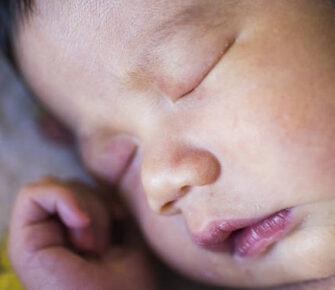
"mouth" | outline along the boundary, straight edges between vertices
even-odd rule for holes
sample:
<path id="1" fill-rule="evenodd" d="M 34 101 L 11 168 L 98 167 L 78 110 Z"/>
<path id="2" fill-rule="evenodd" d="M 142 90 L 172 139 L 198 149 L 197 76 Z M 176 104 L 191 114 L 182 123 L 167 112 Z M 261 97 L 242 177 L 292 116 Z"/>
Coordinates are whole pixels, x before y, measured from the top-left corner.
<path id="1" fill-rule="evenodd" d="M 289 233 L 293 228 L 291 214 L 291 207 L 277 212 L 269 216 L 256 219 L 224 220 L 217 220 L 212 222 L 202 231 L 198 233 L 192 233 L 192 239 L 199 246 L 208 250 L 222 252 L 227 252 L 240 257 L 253 257 L 265 252 L 269 247 Z"/>

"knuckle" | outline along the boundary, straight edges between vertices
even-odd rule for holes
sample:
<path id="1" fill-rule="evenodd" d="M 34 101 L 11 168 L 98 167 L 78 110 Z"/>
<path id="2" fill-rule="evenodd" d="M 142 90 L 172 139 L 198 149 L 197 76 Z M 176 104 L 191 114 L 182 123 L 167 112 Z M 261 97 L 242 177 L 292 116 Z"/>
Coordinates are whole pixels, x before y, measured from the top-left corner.
<path id="1" fill-rule="evenodd" d="M 26 185 L 22 187 L 19 191 L 18 198 L 19 200 L 23 198 L 27 198 L 35 193 L 36 189 L 36 187 L 34 185 L 30 184 L 28 185 Z"/>
<path id="2" fill-rule="evenodd" d="M 70 192 L 67 187 L 55 179 L 50 177 L 42 177 L 39 181 L 25 185 L 19 191 L 19 195 L 30 196 L 38 194 L 42 194 L 51 192 L 54 194 L 64 196 L 71 194 L 71 190 Z"/>

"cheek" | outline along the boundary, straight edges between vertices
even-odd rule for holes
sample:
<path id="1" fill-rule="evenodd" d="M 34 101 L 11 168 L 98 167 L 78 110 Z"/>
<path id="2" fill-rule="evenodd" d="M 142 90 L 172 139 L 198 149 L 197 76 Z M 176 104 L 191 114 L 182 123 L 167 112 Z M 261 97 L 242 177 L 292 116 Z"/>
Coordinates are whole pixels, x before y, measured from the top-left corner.
<path id="1" fill-rule="evenodd" d="M 250 132 L 257 132 L 253 135 L 244 135 L 249 138 L 236 137 L 245 150 L 244 152 L 237 152 L 241 164 L 251 164 L 250 171 L 257 172 L 259 177 L 287 194 L 286 202 L 301 198 L 306 202 L 332 197 L 334 193 L 335 185 L 334 177 L 335 173 L 335 148 L 334 144 L 335 132 L 335 107 L 331 106 L 328 101 L 331 97 L 310 92 L 304 87 L 298 84 L 290 86 L 284 86 L 286 91 L 266 87 L 260 88 L 245 99 L 240 111 L 240 126 Z"/>
<path id="2" fill-rule="evenodd" d="M 265 124 L 268 130 L 272 132 L 273 137 L 284 145 L 295 144 L 302 149 L 318 151 L 328 148 L 329 142 L 334 135 L 335 123 L 335 107 L 329 106 L 327 101 L 302 89 L 300 91 L 298 87 L 284 93 L 272 92 L 265 90 L 260 92 L 259 95 L 263 95 L 260 102 L 249 102 L 250 109 L 258 113 L 259 121 L 263 121 L 263 128 Z"/>
<path id="3" fill-rule="evenodd" d="M 323 171 L 332 169 L 335 174 L 335 164 L 334 160 L 335 152 L 334 140 L 335 136 L 335 107 L 329 105 L 328 101 L 317 95 L 312 95 L 298 88 L 285 95 L 274 95 L 273 99 L 258 106 L 258 110 L 260 118 L 264 118 L 262 123 L 267 127 L 264 131 L 272 142 L 277 145 L 279 150 L 291 155 L 292 160 L 300 160 L 302 166 L 309 166 L 309 168 Z"/>
<path id="4" fill-rule="evenodd" d="M 269 196 L 268 192 L 277 192 L 276 197 L 272 193 L 270 203 L 277 207 L 287 207 L 306 202 L 310 202 L 334 196 L 335 184 L 335 103 L 335 87 L 328 77 L 322 77 L 320 68 L 315 64 L 314 68 L 306 71 L 299 71 L 295 68 L 286 69 L 281 65 L 288 62 L 283 59 L 277 66 L 264 68 L 253 61 L 239 66 L 238 62 L 230 71 L 222 65 L 222 70 L 218 70 L 218 78 L 212 77 L 208 83 L 208 95 L 213 97 L 207 100 L 207 107 L 212 117 L 206 119 L 210 124 L 206 127 L 219 129 L 213 135 L 214 150 L 220 156 L 224 166 L 222 184 L 229 186 L 230 191 L 234 190 L 236 184 L 240 192 L 248 192 L 247 198 L 255 197 L 255 203 L 264 200 L 263 196 Z M 251 176 L 251 182 L 249 188 L 245 187 L 247 176 Z M 258 189 L 251 194 L 252 184 Z M 268 190 L 260 192 L 258 185 Z M 231 170 L 236 166 L 236 172 Z M 205 132 L 212 132 L 208 128 Z M 316 77 L 319 71 L 321 76 Z M 205 120 L 204 117 L 196 120 Z M 331 75 L 335 77 L 335 71 Z"/>

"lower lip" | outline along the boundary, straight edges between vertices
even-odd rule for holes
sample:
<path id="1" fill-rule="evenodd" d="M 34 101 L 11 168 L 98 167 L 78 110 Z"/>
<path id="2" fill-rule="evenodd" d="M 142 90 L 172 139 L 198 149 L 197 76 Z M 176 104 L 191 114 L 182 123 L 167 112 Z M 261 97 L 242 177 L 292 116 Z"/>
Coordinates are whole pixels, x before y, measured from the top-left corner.
<path id="1" fill-rule="evenodd" d="M 285 236 L 293 229 L 294 225 L 291 215 L 291 208 L 279 211 L 272 215 L 262 219 L 257 219 L 226 221 L 225 222 L 219 221 L 214 222 L 209 229 L 199 234 L 193 234 L 192 237 L 194 242 L 198 245 L 210 251 L 226 252 L 241 257 L 251 257 L 259 255 L 264 252 L 273 244 Z"/>
<path id="2" fill-rule="evenodd" d="M 256 256 L 262 253 L 271 245 L 280 239 L 289 232 L 290 228 L 290 217 L 291 209 L 286 209 L 272 215 L 265 219 L 255 224 L 245 228 L 237 231 L 233 233 L 234 245 L 234 252 L 237 256 L 244 257 L 249 257 Z"/>

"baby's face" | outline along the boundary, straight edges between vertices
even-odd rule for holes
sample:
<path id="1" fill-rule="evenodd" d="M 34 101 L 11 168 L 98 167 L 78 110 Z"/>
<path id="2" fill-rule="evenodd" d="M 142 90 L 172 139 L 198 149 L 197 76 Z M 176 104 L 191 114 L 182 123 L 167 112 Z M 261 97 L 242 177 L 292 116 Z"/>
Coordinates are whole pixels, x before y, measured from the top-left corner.
<path id="1" fill-rule="evenodd" d="M 112 183 L 117 182 L 124 198 L 129 204 L 153 248 L 167 261 L 181 271 L 201 280 L 224 285 L 261 287 L 329 277 L 335 273 L 335 13 L 331 1 L 289 0 L 273 1 L 263 0 L 245 1 L 201 0 L 165 1 L 145 0 L 113 1 L 95 0 L 49 1 L 39 0 L 28 22 L 20 28 L 16 44 L 20 66 L 28 82 L 39 97 L 75 130 L 85 163 L 92 172 Z"/>

